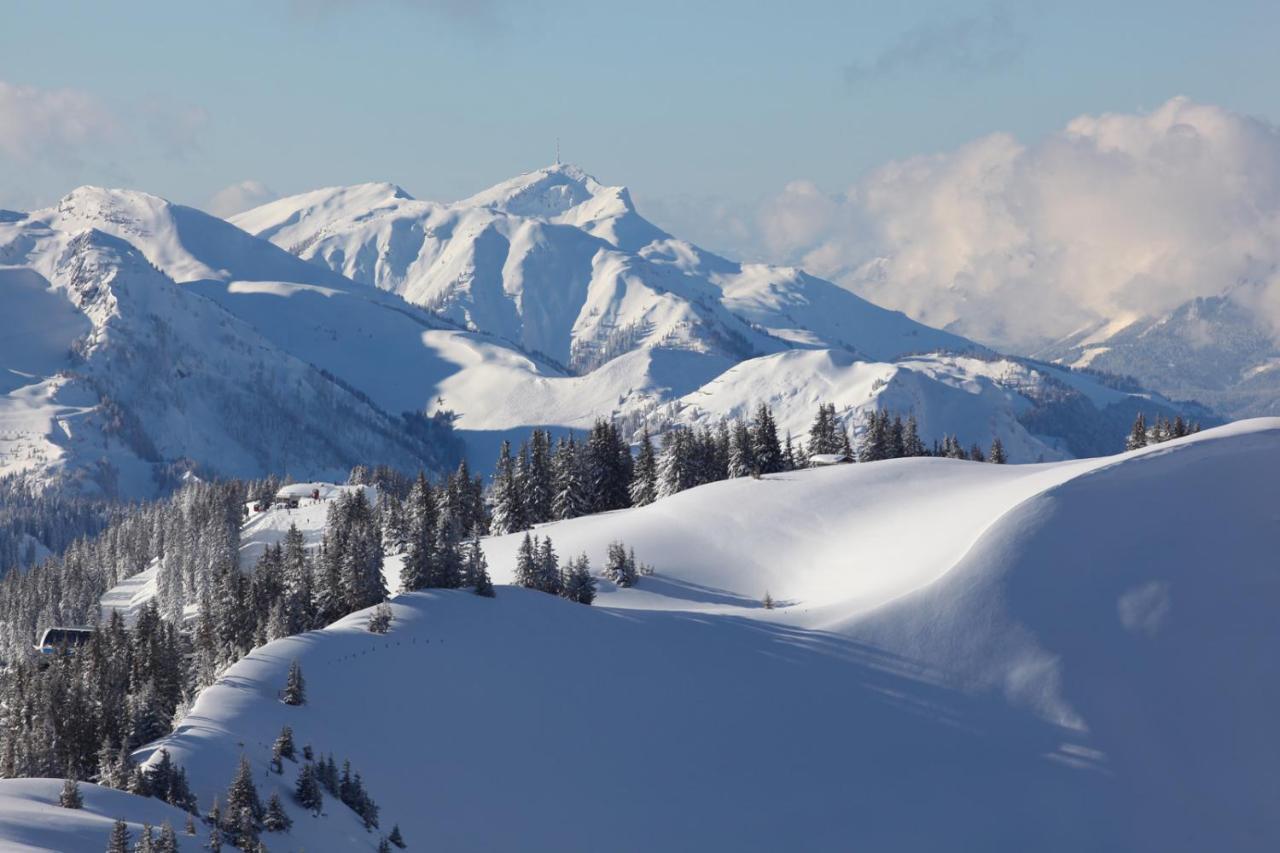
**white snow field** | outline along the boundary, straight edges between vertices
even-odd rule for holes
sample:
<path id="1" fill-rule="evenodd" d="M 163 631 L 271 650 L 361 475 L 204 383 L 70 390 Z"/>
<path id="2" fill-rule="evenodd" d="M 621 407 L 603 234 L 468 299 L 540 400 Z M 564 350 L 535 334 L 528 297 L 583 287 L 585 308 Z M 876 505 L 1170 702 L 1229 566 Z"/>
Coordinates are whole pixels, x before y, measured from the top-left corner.
<path id="1" fill-rule="evenodd" d="M 460 591 L 400 594 L 390 634 L 370 635 L 359 612 L 326 629 L 268 644 L 226 671 L 162 745 L 188 770 L 203 806 L 226 788 L 241 753 L 252 762 L 261 794 L 291 789 L 297 765 L 269 776 L 270 744 L 284 723 L 317 750 L 353 762 L 381 810 L 384 831 L 398 822 L 412 850 L 487 851 L 706 850 L 1259 851 L 1280 848 L 1280 741 L 1274 729 L 1280 706 L 1280 563 L 1280 418 L 1239 423 L 1116 457 L 1018 467 L 916 458 L 714 483 L 641 508 L 542 526 L 563 558 L 585 550 L 598 570 L 609 541 L 622 540 L 657 571 L 631 589 L 602 588 L 592 608 L 505 585 L 491 601 Z M 55 807 L 55 781 L 0 781 L 0 842 L 14 849 L 100 851 L 111 816 L 155 821 L 163 805 L 85 786 L 86 812 L 71 815 Z M 265 835 L 270 850 L 373 850 L 378 842 L 346 808 L 328 798 L 323 818 L 306 815 L 286 798 L 295 824 L 290 835 Z M 276 696 L 295 657 L 307 676 L 307 705 L 287 707 Z M 485 542 L 495 580 L 509 580 L 516 535 Z M 767 589 L 780 606 L 766 611 L 759 602 Z"/>

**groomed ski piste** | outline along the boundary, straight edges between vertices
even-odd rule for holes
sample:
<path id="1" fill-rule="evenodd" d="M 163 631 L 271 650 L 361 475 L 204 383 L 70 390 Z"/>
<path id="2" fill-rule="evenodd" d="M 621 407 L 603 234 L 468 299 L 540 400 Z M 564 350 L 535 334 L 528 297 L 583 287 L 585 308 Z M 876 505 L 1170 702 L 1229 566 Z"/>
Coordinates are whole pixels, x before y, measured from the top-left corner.
<path id="1" fill-rule="evenodd" d="M 286 723 L 299 743 L 350 762 L 381 809 L 382 833 L 398 823 L 411 850 L 487 851 L 936 850 L 1139 851 L 1268 850 L 1280 846 L 1279 656 L 1280 418 L 1242 422 L 1115 457 L 1007 467 L 927 457 L 843 466 L 710 484 L 634 509 L 541 526 L 563 560 L 584 551 L 600 570 L 609 542 L 622 541 L 656 571 L 628 590 L 603 582 L 591 608 L 508 585 L 486 600 L 461 589 L 398 595 L 390 634 L 370 634 L 362 611 L 323 630 L 270 643 L 225 671 L 171 735 L 137 753 L 144 760 L 162 745 L 187 769 L 203 810 L 226 790 L 241 754 L 251 762 L 262 798 L 279 789 L 294 823 L 291 833 L 263 835 L 270 851 L 374 850 L 380 838 L 331 797 L 315 818 L 291 799 L 298 766 L 286 760 L 284 776 L 269 774 L 270 744 Z M 25 850 L 101 851 L 113 818 L 181 826 L 185 815 L 161 803 L 86 784 L 81 812 L 56 807 L 60 779 L 0 781 L 0 847 Z M 509 584 L 519 535 L 485 540 L 494 581 Z M 277 697 L 294 658 L 307 679 L 307 704 L 287 707 Z M 180 840 L 183 850 L 201 849 L 207 828 Z"/>

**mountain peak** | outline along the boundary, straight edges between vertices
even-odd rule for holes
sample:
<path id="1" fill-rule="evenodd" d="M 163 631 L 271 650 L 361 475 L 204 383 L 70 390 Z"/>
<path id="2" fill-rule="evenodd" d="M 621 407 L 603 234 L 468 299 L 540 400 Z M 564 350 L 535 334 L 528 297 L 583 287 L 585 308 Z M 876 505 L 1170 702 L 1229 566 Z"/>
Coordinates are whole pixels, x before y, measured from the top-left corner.
<path id="1" fill-rule="evenodd" d="M 628 191 L 623 187 L 607 187 L 575 164 L 557 163 L 514 177 L 457 203 L 460 207 L 487 207 L 520 216 L 553 219 L 590 202 L 616 207 L 618 212 L 633 211 Z"/>

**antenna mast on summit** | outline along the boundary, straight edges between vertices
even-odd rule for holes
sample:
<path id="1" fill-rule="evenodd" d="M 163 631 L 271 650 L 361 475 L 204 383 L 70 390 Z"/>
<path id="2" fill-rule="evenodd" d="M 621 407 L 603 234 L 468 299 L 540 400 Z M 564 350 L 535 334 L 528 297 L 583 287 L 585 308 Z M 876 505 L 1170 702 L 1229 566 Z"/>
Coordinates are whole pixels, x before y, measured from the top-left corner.
<path id="1" fill-rule="evenodd" d="M 560 141 L 558 137 L 556 137 L 556 155 L 555 162 L 556 166 L 561 165 L 560 148 Z"/>

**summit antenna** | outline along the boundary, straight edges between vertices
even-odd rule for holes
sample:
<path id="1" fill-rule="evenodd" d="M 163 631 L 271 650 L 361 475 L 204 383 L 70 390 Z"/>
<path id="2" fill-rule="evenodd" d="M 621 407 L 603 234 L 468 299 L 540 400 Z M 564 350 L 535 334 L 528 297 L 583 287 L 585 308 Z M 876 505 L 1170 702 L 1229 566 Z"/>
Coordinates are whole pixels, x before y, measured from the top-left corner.
<path id="1" fill-rule="evenodd" d="M 556 166 L 561 165 L 560 148 L 560 141 L 558 137 L 556 139 L 556 153 L 555 162 Z"/>

